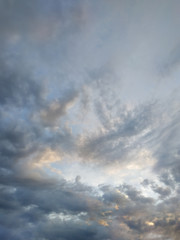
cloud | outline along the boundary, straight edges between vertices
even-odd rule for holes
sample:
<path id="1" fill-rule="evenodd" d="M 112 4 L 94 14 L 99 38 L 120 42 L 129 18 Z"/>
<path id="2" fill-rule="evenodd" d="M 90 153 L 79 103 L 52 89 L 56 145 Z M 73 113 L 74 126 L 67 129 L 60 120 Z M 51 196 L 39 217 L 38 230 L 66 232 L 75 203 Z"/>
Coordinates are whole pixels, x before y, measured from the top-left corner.
<path id="1" fill-rule="evenodd" d="M 25 236 L 29 236 L 30 239 L 39 239 L 44 238 L 51 239 L 72 239 L 75 235 L 83 239 L 87 234 L 92 239 L 105 238 L 119 239 L 119 235 L 123 239 L 130 239 L 134 240 L 138 235 L 143 237 L 152 232 L 159 234 L 172 236 L 179 232 L 176 229 L 178 225 L 178 214 L 175 218 L 176 207 L 173 211 L 172 207 L 178 200 L 178 198 L 173 198 L 156 205 L 152 199 L 143 197 L 140 192 L 131 186 L 123 185 L 118 187 L 108 186 L 102 186 L 99 190 L 103 191 L 103 195 L 95 194 L 94 189 L 76 182 L 74 184 L 63 181 L 58 181 L 45 186 L 40 185 L 28 186 L 24 182 L 13 187 L 1 186 L 1 207 L 4 218 L 2 225 L 3 231 L 1 231 L 1 236 L 10 237 L 15 231 L 15 237 L 23 238 Z M 11 232 L 7 234 L 6 229 L 11 226 Z M 16 217 L 18 221 L 12 223 L 12 220 Z M 165 229 L 170 229 L 169 234 Z M 117 209 L 115 204 L 120 205 Z M 22 230 L 22 221 L 24 227 Z"/>
<path id="2" fill-rule="evenodd" d="M 169 81 L 169 72 L 176 76 L 179 62 L 178 1 L 157 3 L 146 3 L 126 1 L 75 1 L 55 0 L 45 2 L 41 0 L 27 2 L 20 0 L 1 0 L 0 5 L 0 47 L 1 51 L 0 66 L 0 177 L 0 239 L 61 240 L 81 239 L 102 240 L 173 239 L 178 240 L 180 235 L 179 174 L 180 170 L 179 157 L 179 128 L 179 107 L 178 80 L 164 87 L 165 93 L 157 89 L 160 70 Z"/>
<path id="3" fill-rule="evenodd" d="M 31 74 L 30 72 L 26 71 L 26 69 L 22 70 L 20 67 L 20 63 L 15 66 L 12 66 L 8 64 L 6 59 L 1 59 L 0 63 L 1 71 L 0 77 L 1 87 L 2 85 L 0 92 L 0 101 L 1 105 L 8 104 L 10 104 L 16 106 L 29 106 L 37 104 L 40 105 L 41 103 L 42 98 L 43 94 L 43 90 L 37 82 L 32 79 Z"/>
<path id="4" fill-rule="evenodd" d="M 72 106 L 77 98 L 77 93 L 75 92 L 70 92 L 69 94 L 67 93 L 65 97 L 65 99 L 61 99 L 57 101 L 57 100 L 50 103 L 50 105 L 46 107 L 46 109 L 41 110 L 40 114 L 41 122 L 45 124 L 46 126 L 50 125 L 51 126 L 55 126 L 60 117 L 61 117 L 66 114 L 67 110 Z"/>
<path id="5" fill-rule="evenodd" d="M 85 137 L 82 141 L 82 145 L 80 147 L 80 156 L 94 160 L 92 159 L 98 160 L 103 163 L 108 163 L 108 162 L 112 164 L 114 161 L 118 161 L 122 162 L 126 159 L 125 157 L 129 152 L 133 150 L 140 140 L 142 138 L 148 135 L 148 131 L 153 125 L 151 120 L 152 116 L 152 112 L 153 104 L 149 104 L 149 105 L 136 108 L 132 110 L 125 109 L 124 111 L 118 113 L 116 116 L 117 121 L 115 121 L 111 127 L 106 131 L 99 131 L 96 135 L 90 136 Z"/>

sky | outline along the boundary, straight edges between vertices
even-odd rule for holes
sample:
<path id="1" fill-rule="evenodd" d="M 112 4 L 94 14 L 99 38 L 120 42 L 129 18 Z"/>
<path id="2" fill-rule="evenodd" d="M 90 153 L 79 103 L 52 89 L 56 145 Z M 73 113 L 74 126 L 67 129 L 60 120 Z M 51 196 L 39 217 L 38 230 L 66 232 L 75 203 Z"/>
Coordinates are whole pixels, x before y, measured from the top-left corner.
<path id="1" fill-rule="evenodd" d="M 175 0 L 32 0 L 0 0 L 0 176 L 0 239 L 7 240 L 166 240 L 180 240 L 180 32 L 179 28 L 180 18 L 180 1 Z"/>

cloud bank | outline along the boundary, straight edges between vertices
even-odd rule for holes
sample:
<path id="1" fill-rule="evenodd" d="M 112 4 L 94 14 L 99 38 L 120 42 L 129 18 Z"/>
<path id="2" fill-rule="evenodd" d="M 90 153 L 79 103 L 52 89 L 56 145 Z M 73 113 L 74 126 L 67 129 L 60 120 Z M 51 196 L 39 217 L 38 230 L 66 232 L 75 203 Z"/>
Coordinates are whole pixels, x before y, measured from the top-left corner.
<path id="1" fill-rule="evenodd" d="M 0 0 L 0 85 L 0 212 L 0 238 L 6 240 L 12 239 L 53 240 L 89 239 L 94 240 L 138 240 L 142 239 L 153 240 L 178 240 L 180 236 L 180 120 L 179 44 L 180 40 L 179 23 L 179 2 L 175 0 L 171 1 L 146 2 L 138 1 L 84 1 L 58 0 L 44 1 Z"/>

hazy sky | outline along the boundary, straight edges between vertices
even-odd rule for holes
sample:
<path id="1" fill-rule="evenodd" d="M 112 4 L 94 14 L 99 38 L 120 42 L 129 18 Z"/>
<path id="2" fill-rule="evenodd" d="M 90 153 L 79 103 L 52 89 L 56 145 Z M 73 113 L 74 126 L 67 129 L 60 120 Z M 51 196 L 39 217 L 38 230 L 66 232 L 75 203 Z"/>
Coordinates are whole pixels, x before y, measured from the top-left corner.
<path id="1" fill-rule="evenodd" d="M 171 240 L 180 240 L 180 32 L 180 0 L 20 0 L 0 0 L 0 177 L 0 239 L 5 240 Z"/>

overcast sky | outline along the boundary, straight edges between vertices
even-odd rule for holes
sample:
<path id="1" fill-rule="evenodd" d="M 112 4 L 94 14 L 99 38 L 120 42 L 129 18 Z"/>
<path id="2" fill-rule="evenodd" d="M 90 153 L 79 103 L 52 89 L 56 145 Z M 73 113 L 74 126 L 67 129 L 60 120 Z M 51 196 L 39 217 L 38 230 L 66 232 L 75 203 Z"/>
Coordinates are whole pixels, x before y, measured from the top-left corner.
<path id="1" fill-rule="evenodd" d="M 0 0 L 0 177 L 0 239 L 5 240 L 171 240 L 180 240 L 180 32 L 180 0 L 20 0 Z"/>

